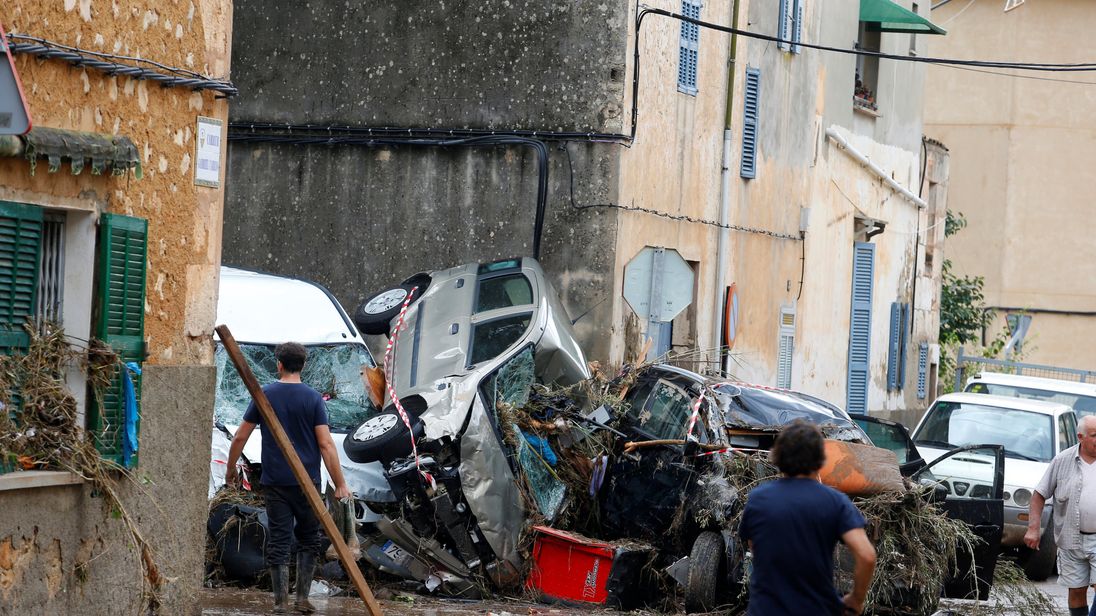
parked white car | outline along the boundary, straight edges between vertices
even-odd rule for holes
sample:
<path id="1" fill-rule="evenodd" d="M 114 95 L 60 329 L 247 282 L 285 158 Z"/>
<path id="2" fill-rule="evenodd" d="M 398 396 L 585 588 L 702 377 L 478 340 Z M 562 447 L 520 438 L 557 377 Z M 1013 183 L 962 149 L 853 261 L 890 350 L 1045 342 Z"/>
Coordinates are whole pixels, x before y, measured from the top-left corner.
<path id="1" fill-rule="evenodd" d="M 966 392 L 989 394 L 1062 403 L 1072 407 L 1079 418 L 1083 416 L 1096 414 L 1096 384 L 1056 379 L 989 372 L 981 372 L 970 379 L 965 387 Z"/>
<path id="2" fill-rule="evenodd" d="M 913 441 L 928 463 L 957 446 L 980 444 L 1003 445 L 1006 458 L 1004 472 L 1004 503 L 1005 519 L 1002 547 L 1018 548 L 1026 571 L 1031 579 L 1044 579 L 1052 573 L 1056 551 L 1050 525 L 1051 505 L 1046 506 L 1042 520 L 1044 531 L 1040 549 L 1033 553 L 1022 545 L 1032 491 L 1057 453 L 1076 444 L 1076 417 L 1071 407 L 1066 404 L 974 393 L 953 393 L 939 397 L 924 415 L 913 434 Z M 991 490 L 992 482 L 985 457 L 976 453 L 955 456 L 932 471 L 954 496 L 976 498 Z"/>
<path id="3" fill-rule="evenodd" d="M 342 444 L 348 433 L 380 411 L 370 400 L 361 370 L 374 367 L 375 363 L 360 334 L 347 314 L 326 288 L 308 281 L 226 267 L 221 267 L 216 323 L 227 324 L 261 385 L 277 380 L 274 347 L 281 342 L 292 341 L 304 344 L 310 353 L 301 379 L 325 396 L 332 436 L 338 449 L 347 485 L 358 501 L 355 514 L 359 521 L 372 522 L 379 518 L 363 502 L 389 502 L 395 500 L 379 463 L 356 463 L 345 456 Z M 251 397 L 218 339 L 215 352 L 217 373 L 209 491 L 210 497 L 224 484 L 225 466 L 231 439 L 240 423 Z M 255 430 L 244 448 L 243 457 L 251 470 L 250 481 L 260 472 L 261 434 Z M 321 483 L 326 486 L 331 479 L 321 464 Z"/>

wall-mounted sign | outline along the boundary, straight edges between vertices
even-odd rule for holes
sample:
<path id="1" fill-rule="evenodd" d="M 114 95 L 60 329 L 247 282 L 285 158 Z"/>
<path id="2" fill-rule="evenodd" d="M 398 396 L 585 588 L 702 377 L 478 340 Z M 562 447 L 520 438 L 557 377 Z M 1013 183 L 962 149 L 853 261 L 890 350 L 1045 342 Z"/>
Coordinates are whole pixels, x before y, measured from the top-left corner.
<path id="1" fill-rule="evenodd" d="M 20 135 L 29 132 L 32 123 L 30 113 L 25 100 L 20 80 L 8 47 L 5 30 L 0 24 L 0 78 L 0 135 Z"/>
<path id="2" fill-rule="evenodd" d="M 736 283 L 732 283 L 726 290 L 724 306 L 724 345 L 727 351 L 731 350 L 734 346 L 739 324 L 739 301 Z"/>
<path id="3" fill-rule="evenodd" d="M 195 168 L 195 185 L 219 188 L 221 169 L 221 145 L 223 129 L 222 120 L 200 116 L 197 118 Z"/>

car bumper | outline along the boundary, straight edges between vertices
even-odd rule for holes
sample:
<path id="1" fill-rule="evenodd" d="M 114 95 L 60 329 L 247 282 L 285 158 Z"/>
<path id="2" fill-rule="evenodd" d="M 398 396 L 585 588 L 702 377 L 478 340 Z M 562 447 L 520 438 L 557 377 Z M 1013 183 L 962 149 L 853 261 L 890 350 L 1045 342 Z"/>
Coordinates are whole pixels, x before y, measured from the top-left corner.
<path id="1" fill-rule="evenodd" d="M 1023 539 L 1028 527 L 1029 508 L 1005 504 L 1004 509 L 1004 526 L 1002 536 L 1002 545 L 1008 547 L 1018 547 L 1023 546 Z M 1041 520 L 1041 532 L 1047 532 L 1046 525 L 1052 511 L 1052 504 L 1047 504 L 1044 508 Z"/>

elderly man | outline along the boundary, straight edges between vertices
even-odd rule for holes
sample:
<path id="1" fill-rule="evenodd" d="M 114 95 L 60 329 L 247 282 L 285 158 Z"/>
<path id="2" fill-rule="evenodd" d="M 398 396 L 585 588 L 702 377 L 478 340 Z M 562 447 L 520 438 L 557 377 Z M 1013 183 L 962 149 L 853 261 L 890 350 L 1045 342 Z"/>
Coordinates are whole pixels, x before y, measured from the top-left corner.
<path id="1" fill-rule="evenodd" d="M 1078 427 L 1079 444 L 1059 453 L 1051 462 L 1045 474 L 1036 487 L 1031 499 L 1029 513 L 1029 526 L 1024 538 L 1025 544 L 1034 549 L 1039 549 L 1041 518 L 1046 500 L 1053 497 L 1054 537 L 1058 547 L 1059 584 L 1068 587 L 1069 616 L 1088 616 L 1087 587 L 1096 584 L 1096 416 L 1083 416 Z M 1096 602 L 1092 614 L 1096 616 Z"/>

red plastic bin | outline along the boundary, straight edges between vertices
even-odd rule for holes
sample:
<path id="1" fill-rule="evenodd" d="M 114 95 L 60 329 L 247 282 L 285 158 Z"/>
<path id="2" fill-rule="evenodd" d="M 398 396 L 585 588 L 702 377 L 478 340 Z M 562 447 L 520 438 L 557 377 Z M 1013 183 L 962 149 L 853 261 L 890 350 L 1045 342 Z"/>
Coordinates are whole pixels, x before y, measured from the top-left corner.
<path id="1" fill-rule="evenodd" d="M 533 549 L 533 565 L 526 584 L 527 588 L 538 592 L 543 599 L 604 605 L 609 597 L 607 583 L 617 550 L 613 545 L 544 526 L 534 526 L 537 535 Z"/>

